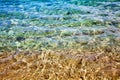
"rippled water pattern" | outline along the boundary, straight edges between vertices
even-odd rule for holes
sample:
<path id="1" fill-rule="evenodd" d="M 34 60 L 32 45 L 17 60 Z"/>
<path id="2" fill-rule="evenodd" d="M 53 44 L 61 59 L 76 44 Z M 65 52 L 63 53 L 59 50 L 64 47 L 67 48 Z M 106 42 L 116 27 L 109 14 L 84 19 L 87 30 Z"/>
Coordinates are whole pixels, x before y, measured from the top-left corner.
<path id="1" fill-rule="evenodd" d="M 115 44 L 120 45 L 118 42 L 120 42 L 120 2 L 102 2 L 95 0 L 97 1 L 83 1 L 71 0 L 59 1 L 61 0 L 55 1 L 49 1 L 41 0 L 43 1 L 33 0 L 0 0 L 0 50 L 10 50 L 19 48 L 22 49 L 32 49 L 37 50 L 35 49 L 49 48 L 54 49 L 59 47 L 59 48 L 80 47 L 90 47 L 88 46 L 98 47 L 98 45 L 106 46 Z"/>

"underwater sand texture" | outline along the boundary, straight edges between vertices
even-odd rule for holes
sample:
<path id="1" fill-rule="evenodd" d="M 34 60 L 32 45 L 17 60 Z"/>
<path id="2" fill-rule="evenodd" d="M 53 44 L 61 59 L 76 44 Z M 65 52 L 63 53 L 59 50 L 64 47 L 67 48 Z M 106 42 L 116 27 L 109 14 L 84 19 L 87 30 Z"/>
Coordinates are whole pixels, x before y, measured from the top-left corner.
<path id="1" fill-rule="evenodd" d="M 27 51 L 16 51 L 16 52 L 0 54 L 0 79 L 3 80 L 31 80 L 29 79 L 34 80 L 119 80 L 120 78 L 120 56 L 119 51 L 120 53 L 120 48 L 116 48 L 109 49 L 113 51 L 105 50 L 100 51 L 98 50 L 91 52 L 86 50 L 81 52 L 81 51 L 74 49 L 76 50 L 69 49 L 71 50 L 67 50 L 51 51 L 53 50 L 45 51 L 33 51 L 35 52 Z"/>
<path id="2" fill-rule="evenodd" d="M 120 4 L 119 0 L 115 0 L 119 2 L 101 2 L 82 0 L 80 3 L 78 0 L 60 1 L 59 0 L 55 1 L 48 1 L 43 0 L 40 2 L 36 0 L 28 0 L 24 1 L 24 0 L 15 1 L 11 2 L 10 0 L 1 0 L 0 3 L 0 80 L 120 80 Z M 112 0 L 110 1 L 116 1 Z"/>

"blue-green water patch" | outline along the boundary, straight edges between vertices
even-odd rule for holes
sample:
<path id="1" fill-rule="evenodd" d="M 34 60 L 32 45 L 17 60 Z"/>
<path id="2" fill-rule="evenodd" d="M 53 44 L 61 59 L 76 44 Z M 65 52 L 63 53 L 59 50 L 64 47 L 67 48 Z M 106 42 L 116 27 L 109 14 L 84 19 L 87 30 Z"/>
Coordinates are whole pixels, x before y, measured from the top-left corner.
<path id="1" fill-rule="evenodd" d="M 21 49 L 26 50 L 31 50 L 50 49 L 54 49 L 61 48 L 59 49 L 70 48 L 80 48 L 87 47 L 85 48 L 91 47 L 95 47 L 113 45 L 119 45 L 120 39 L 120 19 L 119 15 L 120 11 L 120 2 L 113 2 L 104 1 L 100 0 L 100 1 L 95 0 L 93 1 L 89 0 L 84 0 L 80 1 L 76 0 L 66 0 L 62 1 L 58 0 L 57 1 L 49 0 L 51 1 L 39 0 L 26 0 L 28 1 L 23 0 L 15 1 L 7 0 L 1 0 L 0 11 L 0 51 L 11 50 Z"/>

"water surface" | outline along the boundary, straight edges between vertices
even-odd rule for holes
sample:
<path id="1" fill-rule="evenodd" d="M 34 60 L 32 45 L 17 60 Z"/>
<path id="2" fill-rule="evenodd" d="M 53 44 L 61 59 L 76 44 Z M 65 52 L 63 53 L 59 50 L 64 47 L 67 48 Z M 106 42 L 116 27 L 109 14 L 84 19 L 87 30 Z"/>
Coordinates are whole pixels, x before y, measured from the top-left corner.
<path id="1" fill-rule="evenodd" d="M 31 49 L 36 50 L 47 49 L 68 48 L 86 48 L 93 47 L 95 48 L 100 46 L 104 47 L 114 45 L 120 46 L 120 4 L 119 0 L 89 0 L 84 0 L 80 1 L 76 0 L 63 0 L 65 1 L 59 0 L 55 1 L 51 0 L 6 0 L 0 0 L 0 51 L 9 50 L 24 49 L 22 50 Z"/>

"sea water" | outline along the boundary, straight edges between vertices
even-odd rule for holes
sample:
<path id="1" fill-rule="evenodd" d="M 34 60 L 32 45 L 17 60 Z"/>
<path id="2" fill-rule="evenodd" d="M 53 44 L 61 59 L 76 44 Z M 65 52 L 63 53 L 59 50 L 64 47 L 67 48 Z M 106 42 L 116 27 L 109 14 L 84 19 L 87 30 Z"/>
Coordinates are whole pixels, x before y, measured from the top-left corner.
<path id="1" fill-rule="evenodd" d="M 13 50 L 19 49 L 26 50 L 34 50 L 49 49 L 78 48 L 95 48 L 100 46 L 104 47 L 114 45 L 120 46 L 120 1 L 118 0 L 55 0 L 57 1 L 51 0 L 0 0 L 0 51 Z"/>

